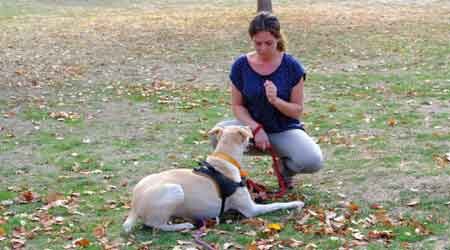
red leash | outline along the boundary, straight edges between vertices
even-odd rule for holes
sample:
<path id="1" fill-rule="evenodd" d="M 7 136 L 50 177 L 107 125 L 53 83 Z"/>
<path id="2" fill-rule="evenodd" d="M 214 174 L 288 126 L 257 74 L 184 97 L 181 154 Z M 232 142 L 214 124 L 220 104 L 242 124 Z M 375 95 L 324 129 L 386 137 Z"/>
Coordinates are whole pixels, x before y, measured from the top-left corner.
<path id="1" fill-rule="evenodd" d="M 271 192 L 269 193 L 264 185 L 257 183 L 248 178 L 246 183 L 248 188 L 250 192 L 256 193 L 259 198 L 263 200 L 281 198 L 286 192 L 287 186 L 281 174 L 281 167 L 280 160 L 275 151 L 271 146 L 267 149 L 272 157 L 272 166 L 275 174 L 277 178 L 280 190 L 276 192 Z M 254 136 L 263 128 L 259 123 L 258 126 L 252 131 Z"/>
<path id="2" fill-rule="evenodd" d="M 269 193 L 264 185 L 257 183 L 254 181 L 248 178 L 246 182 L 248 188 L 250 192 L 256 193 L 259 198 L 263 200 L 272 199 L 276 199 L 280 198 L 285 195 L 286 191 L 286 184 L 282 176 L 281 175 L 280 164 L 280 160 L 273 149 L 271 147 L 267 149 L 270 153 L 272 157 L 273 164 L 272 165 L 273 169 L 278 181 L 279 187 L 279 191 Z"/>
<path id="3" fill-rule="evenodd" d="M 199 229 L 193 234 L 194 242 L 199 245 L 203 247 L 203 249 L 210 250 L 217 250 L 217 249 L 208 243 L 202 240 L 201 239 L 202 236 L 206 235 L 205 230 L 206 232 L 206 220 L 201 220 Z"/>

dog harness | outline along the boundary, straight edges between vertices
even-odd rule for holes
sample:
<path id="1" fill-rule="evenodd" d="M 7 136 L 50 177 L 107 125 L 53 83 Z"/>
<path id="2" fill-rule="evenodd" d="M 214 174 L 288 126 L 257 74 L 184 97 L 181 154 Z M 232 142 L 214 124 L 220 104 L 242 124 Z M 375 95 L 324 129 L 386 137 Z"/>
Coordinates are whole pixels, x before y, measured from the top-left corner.
<path id="1" fill-rule="evenodd" d="M 218 171 L 206 161 L 201 161 L 203 162 L 199 162 L 199 167 L 194 168 L 194 173 L 208 176 L 214 180 L 219 190 L 220 196 L 222 200 L 220 212 L 220 216 L 223 214 L 225 206 L 225 202 L 227 198 L 233 194 L 238 188 L 246 186 L 244 178 L 241 182 L 236 182 L 232 180 Z"/>

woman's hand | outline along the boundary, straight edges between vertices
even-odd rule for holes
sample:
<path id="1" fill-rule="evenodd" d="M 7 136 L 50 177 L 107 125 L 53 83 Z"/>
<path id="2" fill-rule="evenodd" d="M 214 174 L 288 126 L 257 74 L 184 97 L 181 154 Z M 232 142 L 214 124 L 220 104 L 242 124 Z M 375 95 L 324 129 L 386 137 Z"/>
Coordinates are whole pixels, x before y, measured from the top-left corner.
<path id="1" fill-rule="evenodd" d="M 267 98 L 270 103 L 273 104 L 278 100 L 277 92 L 277 88 L 275 84 L 271 81 L 270 80 L 266 80 L 264 83 L 264 84 L 266 95 Z"/>
<path id="2" fill-rule="evenodd" d="M 254 139 L 256 148 L 260 149 L 263 151 L 264 151 L 270 147 L 270 143 L 267 135 L 264 129 L 261 129 L 254 135 Z"/>

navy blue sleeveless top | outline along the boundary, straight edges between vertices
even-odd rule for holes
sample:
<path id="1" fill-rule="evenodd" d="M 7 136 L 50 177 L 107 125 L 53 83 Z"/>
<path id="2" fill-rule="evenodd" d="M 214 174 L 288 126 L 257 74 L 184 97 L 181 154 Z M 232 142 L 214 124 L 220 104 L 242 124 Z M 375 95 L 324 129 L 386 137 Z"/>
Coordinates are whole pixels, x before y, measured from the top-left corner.
<path id="1" fill-rule="evenodd" d="M 253 70 L 247 59 L 246 55 L 242 55 L 233 63 L 230 74 L 230 78 L 232 83 L 240 92 L 243 98 L 244 104 L 252 118 L 263 126 L 264 130 L 268 133 L 276 133 L 285 131 L 291 129 L 302 129 L 302 125 L 299 120 L 287 116 L 282 113 L 271 104 L 266 97 L 264 85 L 265 80 L 271 80 L 277 87 L 277 97 L 289 102 L 292 89 L 298 83 L 302 77 L 306 79 L 306 73 L 300 62 L 290 55 L 284 53 L 281 63 L 275 71 L 268 75 L 262 75 Z"/>

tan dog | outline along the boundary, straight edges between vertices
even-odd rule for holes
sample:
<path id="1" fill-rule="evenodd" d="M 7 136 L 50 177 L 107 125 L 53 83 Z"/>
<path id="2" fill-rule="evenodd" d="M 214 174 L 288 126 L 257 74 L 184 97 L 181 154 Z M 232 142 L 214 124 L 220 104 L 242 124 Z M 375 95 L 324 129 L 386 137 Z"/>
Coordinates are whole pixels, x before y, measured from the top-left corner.
<path id="1" fill-rule="evenodd" d="M 130 232 L 137 219 L 142 219 L 145 225 L 167 231 L 190 229 L 194 227 L 192 223 L 168 224 L 171 217 L 181 217 L 192 221 L 218 217 L 221 211 L 222 200 L 214 180 L 207 176 L 197 174 L 191 169 L 175 169 L 147 176 L 136 185 L 133 192 L 132 207 L 127 219 L 123 225 L 125 231 Z M 252 134 L 248 127 L 234 126 L 223 128 L 214 128 L 208 133 L 216 134 L 219 140 L 214 153 L 207 158 L 207 162 L 216 170 L 235 182 L 241 182 L 241 176 L 237 164 L 239 164 Z M 303 208 L 304 202 L 296 201 L 284 203 L 260 204 L 254 203 L 246 187 L 238 187 L 234 193 L 225 200 L 224 211 L 231 209 L 237 210 L 245 216 L 250 217 L 280 209 L 295 208 Z M 225 158 L 219 156 L 229 155 Z"/>

